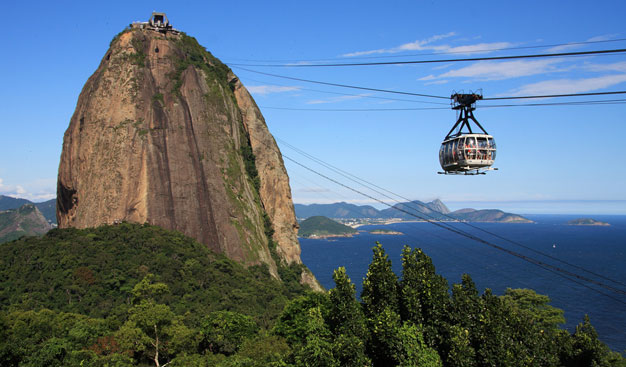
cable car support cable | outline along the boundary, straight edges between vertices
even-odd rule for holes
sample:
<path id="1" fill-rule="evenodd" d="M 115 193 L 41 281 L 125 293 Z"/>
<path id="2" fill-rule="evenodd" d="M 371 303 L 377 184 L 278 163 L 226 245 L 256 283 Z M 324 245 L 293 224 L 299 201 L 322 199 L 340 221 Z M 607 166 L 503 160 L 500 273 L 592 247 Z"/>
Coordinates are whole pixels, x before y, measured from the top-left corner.
<path id="1" fill-rule="evenodd" d="M 485 61 L 519 59 L 540 58 L 565 57 L 595 55 L 604 55 L 622 53 L 626 52 L 626 49 L 611 49 L 609 50 L 599 50 L 589 51 L 567 52 L 543 54 L 521 55 L 502 56 L 482 57 L 468 58 L 448 59 L 426 60 L 390 61 L 351 63 L 338 63 L 316 64 L 242 64 L 234 63 L 229 66 L 266 67 L 279 67 L 300 68 L 323 67 L 344 67 L 367 66 L 401 65 L 408 64 L 420 64 L 443 63 L 462 62 Z"/>
<path id="2" fill-rule="evenodd" d="M 293 77 L 254 70 L 238 66 L 232 66 L 235 68 L 254 73 L 278 78 L 303 82 L 337 87 L 371 91 L 376 92 L 395 94 L 443 99 L 449 100 L 451 97 L 409 92 L 367 87 L 345 84 L 306 79 Z M 520 96 L 488 97 L 482 100 L 498 100 L 521 99 L 550 98 L 573 97 L 611 95 L 626 94 L 626 90 L 619 91 L 601 92 L 578 93 L 560 94 L 542 95 Z"/>

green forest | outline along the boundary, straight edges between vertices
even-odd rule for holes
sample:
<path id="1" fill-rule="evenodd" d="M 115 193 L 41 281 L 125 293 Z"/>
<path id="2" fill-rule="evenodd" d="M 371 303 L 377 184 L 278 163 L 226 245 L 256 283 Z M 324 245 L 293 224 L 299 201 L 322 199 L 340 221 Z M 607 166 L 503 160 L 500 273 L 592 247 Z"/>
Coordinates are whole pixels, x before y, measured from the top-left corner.
<path id="1" fill-rule="evenodd" d="M 583 319 L 573 334 L 559 327 L 564 321 L 562 311 L 549 305 L 549 298 L 527 289 L 509 289 L 501 297 L 488 290 L 480 294 L 469 275 L 450 287 L 447 280 L 437 274 L 430 258 L 419 249 L 404 248 L 402 255 L 402 274 L 396 276 L 382 245 L 376 244 L 359 299 L 343 267 L 333 273 L 335 287 L 327 292 L 314 292 L 298 283 L 287 265 L 281 264 L 279 273 L 286 281 L 273 279 L 266 266 L 244 267 L 177 232 L 167 231 L 155 226 L 123 223 L 89 229 L 54 229 L 42 237 L 27 237 L 0 245 L 0 366 L 13 366 L 320 366 L 626 366 L 624 359 L 601 342 L 588 318 Z"/>
<path id="2" fill-rule="evenodd" d="M 353 228 L 337 222 L 324 216 L 312 216 L 299 223 L 300 227 L 298 233 L 300 237 L 322 236 L 335 235 L 346 235 L 357 234 L 357 230 Z"/>

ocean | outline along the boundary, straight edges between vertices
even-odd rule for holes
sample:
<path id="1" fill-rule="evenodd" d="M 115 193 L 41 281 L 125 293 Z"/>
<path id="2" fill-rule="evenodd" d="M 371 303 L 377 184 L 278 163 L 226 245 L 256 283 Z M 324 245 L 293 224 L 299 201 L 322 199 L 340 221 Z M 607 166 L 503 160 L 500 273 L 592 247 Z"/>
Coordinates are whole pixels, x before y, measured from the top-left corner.
<path id="1" fill-rule="evenodd" d="M 529 288 L 550 297 L 552 306 L 563 309 L 566 320 L 565 328 L 573 332 L 577 324 L 588 314 L 602 341 L 615 351 L 626 353 L 626 295 L 613 293 L 609 290 L 593 284 L 586 286 L 571 281 L 519 258 L 425 222 L 409 222 L 378 226 L 359 227 L 360 234 L 351 238 L 339 238 L 323 240 L 300 239 L 302 251 L 301 258 L 325 288 L 329 289 L 334 287 L 332 275 L 334 269 L 343 265 L 360 294 L 362 282 L 372 257 L 371 249 L 379 240 L 392 262 L 394 270 L 399 275 L 401 271 L 401 251 L 403 246 L 420 247 L 432 259 L 438 273 L 444 276 L 450 284 L 459 283 L 463 272 L 471 275 L 479 291 L 489 288 L 496 294 L 502 295 L 507 288 Z M 614 283 L 543 256 L 460 223 L 450 223 L 455 227 L 475 235 L 496 245 L 599 281 L 613 287 L 626 291 L 626 215 L 524 215 L 536 223 L 528 224 L 488 223 L 472 223 L 472 225 L 574 265 L 577 265 L 622 284 Z M 612 226 L 570 226 L 565 222 L 582 217 L 590 217 L 608 223 Z M 378 228 L 384 228 L 404 233 L 404 235 L 374 235 L 367 232 Z M 589 287 L 606 294 L 600 294 Z"/>

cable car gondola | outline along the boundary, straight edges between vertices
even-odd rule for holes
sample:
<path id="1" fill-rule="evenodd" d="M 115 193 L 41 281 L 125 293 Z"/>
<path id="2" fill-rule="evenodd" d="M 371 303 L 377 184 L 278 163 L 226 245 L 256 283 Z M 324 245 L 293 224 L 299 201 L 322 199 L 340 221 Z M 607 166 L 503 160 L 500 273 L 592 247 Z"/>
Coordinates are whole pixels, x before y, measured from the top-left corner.
<path id="1" fill-rule="evenodd" d="M 489 170 L 498 170 L 492 167 L 496 154 L 496 145 L 493 136 L 489 135 L 475 118 L 472 112 L 475 108 L 475 101 L 482 99 L 482 95 L 474 93 L 468 94 L 462 94 L 456 93 L 451 96 L 452 102 L 452 109 L 459 111 L 459 117 L 455 124 L 444 139 L 439 152 L 439 160 L 444 172 L 437 172 L 440 174 L 462 174 L 469 175 L 484 174 Z M 480 133 L 473 132 L 470 123 L 471 119 L 482 132 Z M 463 131 L 465 127 L 467 131 Z"/>

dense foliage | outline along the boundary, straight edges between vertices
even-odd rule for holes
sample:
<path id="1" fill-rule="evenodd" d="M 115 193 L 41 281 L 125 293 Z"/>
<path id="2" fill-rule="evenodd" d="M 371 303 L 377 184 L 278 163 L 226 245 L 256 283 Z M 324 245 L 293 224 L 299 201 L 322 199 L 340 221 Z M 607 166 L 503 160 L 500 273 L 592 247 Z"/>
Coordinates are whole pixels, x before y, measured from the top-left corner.
<path id="1" fill-rule="evenodd" d="M 510 289 L 500 298 L 487 290 L 480 296 L 468 274 L 450 290 L 446 280 L 436 273 L 431 260 L 419 249 L 405 248 L 402 254 L 403 270 L 400 278 L 392 272 L 391 263 L 381 245 L 375 246 L 373 259 L 365 279 L 360 301 L 356 298 L 355 287 L 342 267 L 333 272 L 336 287 L 325 293 L 291 289 L 271 278 L 264 267 L 244 268 L 181 234 L 151 226 L 124 224 L 81 230 L 73 229 L 53 230 L 42 238 L 26 238 L 0 245 L 0 366 L 11 366 L 406 366 L 624 366 L 624 360 L 601 343 L 587 317 L 572 334 L 558 328 L 564 321 L 561 311 L 548 305 L 549 299 L 530 290 Z"/>
<path id="2" fill-rule="evenodd" d="M 299 236 L 303 237 L 318 236 L 337 235 L 356 234 L 357 232 L 355 229 L 332 220 L 323 216 L 314 216 L 306 219 L 300 223 Z"/>

